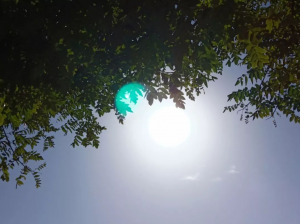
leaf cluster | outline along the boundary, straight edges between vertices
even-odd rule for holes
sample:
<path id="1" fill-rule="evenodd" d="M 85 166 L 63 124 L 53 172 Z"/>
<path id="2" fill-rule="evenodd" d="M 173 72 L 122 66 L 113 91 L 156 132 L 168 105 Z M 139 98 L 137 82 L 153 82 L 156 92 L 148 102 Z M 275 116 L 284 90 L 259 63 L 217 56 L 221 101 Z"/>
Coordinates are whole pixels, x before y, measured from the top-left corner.
<path id="1" fill-rule="evenodd" d="M 151 106 L 157 100 L 172 99 L 176 107 L 184 109 L 186 96 L 192 100 L 205 91 L 210 81 L 217 81 L 217 75 L 222 75 L 223 65 L 247 65 L 247 73 L 240 76 L 235 84 L 243 87 L 228 95 L 228 101 L 235 100 L 235 105 L 225 107 L 224 111 L 242 110 L 241 119 L 248 123 L 249 119 L 271 118 L 280 113 L 290 117 L 290 121 L 300 122 L 298 113 L 300 109 L 299 68 L 300 2 L 295 0 L 257 0 L 253 1 L 239 0 L 210 0 L 200 1 L 164 0 L 160 1 L 146 0 L 104 0 L 100 2 L 91 0 L 62 0 L 58 1 L 20 0 L 0 0 L 0 7 L 0 154 L 0 172 L 2 180 L 9 181 L 9 171 L 17 165 L 21 166 L 21 175 L 16 179 L 17 185 L 21 185 L 27 174 L 32 173 L 36 181 L 36 187 L 40 186 L 39 171 L 46 166 L 38 149 L 46 150 L 54 146 L 54 133 L 59 131 L 65 134 L 74 133 L 74 139 L 71 146 L 92 146 L 97 148 L 100 143 L 99 136 L 105 128 L 99 122 L 97 118 L 114 110 L 121 124 L 131 109 L 127 103 L 117 97 L 123 86 L 132 83 L 139 83 L 143 87 L 141 92 L 132 90 L 128 92 L 131 103 L 137 103 L 138 95 L 144 95 Z M 30 168 L 31 161 L 41 162 L 37 169 Z M 122 107 L 116 107 L 116 102 L 124 102 Z"/>

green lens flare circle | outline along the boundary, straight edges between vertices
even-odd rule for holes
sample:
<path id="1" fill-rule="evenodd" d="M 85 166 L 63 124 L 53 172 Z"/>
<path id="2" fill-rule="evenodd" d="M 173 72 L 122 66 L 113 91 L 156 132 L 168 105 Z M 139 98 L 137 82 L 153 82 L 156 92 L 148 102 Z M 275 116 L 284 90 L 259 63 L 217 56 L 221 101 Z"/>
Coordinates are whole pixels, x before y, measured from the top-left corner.
<path id="1" fill-rule="evenodd" d="M 136 106 L 139 99 L 144 96 L 145 88 L 144 86 L 138 83 L 131 83 L 124 85 L 117 93 L 115 99 L 115 106 L 120 115 L 126 116 L 128 112 L 133 112 Z"/>

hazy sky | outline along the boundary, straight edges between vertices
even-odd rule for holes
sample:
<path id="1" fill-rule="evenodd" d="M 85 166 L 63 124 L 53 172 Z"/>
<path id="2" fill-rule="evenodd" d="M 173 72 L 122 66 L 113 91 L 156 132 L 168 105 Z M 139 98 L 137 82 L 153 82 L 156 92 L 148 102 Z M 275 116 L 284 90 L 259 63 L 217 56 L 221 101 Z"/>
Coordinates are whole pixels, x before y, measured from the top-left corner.
<path id="1" fill-rule="evenodd" d="M 300 224 L 300 165 L 299 136 L 300 126 L 289 122 L 285 117 L 277 118 L 278 128 L 274 127 L 271 120 L 259 120 L 246 124 L 240 121 L 236 112 L 223 114 L 223 109 L 227 104 L 227 96 L 234 87 L 235 79 L 244 71 L 239 68 L 226 69 L 217 82 L 209 84 L 206 94 L 196 98 L 196 102 L 188 101 L 185 112 L 191 121 L 191 133 L 186 141 L 177 147 L 167 148 L 157 145 L 149 135 L 148 122 L 152 114 L 161 107 L 170 106 L 171 102 L 160 103 L 156 102 L 150 108 L 146 101 L 142 101 L 134 114 L 130 115 L 123 126 L 119 124 L 113 113 L 105 115 L 100 121 L 109 129 L 101 135 L 100 149 L 78 147 L 74 149 L 70 147 L 72 136 L 65 137 L 61 134 L 56 136 L 56 147 L 46 152 L 44 156 L 48 165 L 43 171 L 41 188 L 36 190 L 32 177 L 28 178 L 24 185 L 16 190 L 14 180 L 9 183 L 0 182 L 1 193 L 0 198 L 0 222 L 4 224 L 96 224 L 222 224 Z"/>

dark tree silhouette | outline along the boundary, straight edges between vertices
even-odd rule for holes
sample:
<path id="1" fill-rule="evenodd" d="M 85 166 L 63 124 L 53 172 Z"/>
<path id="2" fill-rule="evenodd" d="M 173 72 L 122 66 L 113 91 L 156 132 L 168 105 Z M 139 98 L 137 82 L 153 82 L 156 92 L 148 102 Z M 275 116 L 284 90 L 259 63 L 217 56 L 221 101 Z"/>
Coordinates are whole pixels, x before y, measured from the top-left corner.
<path id="1" fill-rule="evenodd" d="M 36 187 L 40 186 L 39 171 L 46 166 L 43 163 L 35 169 L 29 167 L 28 161 L 43 161 L 37 143 L 43 143 L 43 151 L 54 146 L 53 132 L 61 130 L 65 133 L 76 132 L 72 145 L 99 146 L 99 135 L 105 128 L 98 123 L 97 118 L 114 109 L 121 124 L 130 107 L 123 103 L 122 110 L 116 108 L 116 96 L 121 87 L 129 83 L 139 83 L 141 87 L 127 92 L 132 102 L 136 104 L 137 96 L 142 90 L 150 105 L 157 99 L 161 101 L 166 98 L 172 98 L 176 106 L 185 109 L 185 95 L 193 100 L 207 87 L 209 82 L 217 79 L 217 75 L 222 73 L 223 64 L 247 65 L 247 74 L 241 75 L 236 84 L 244 87 L 228 95 L 228 101 L 235 100 L 235 105 L 225 107 L 224 111 L 243 110 L 241 119 L 274 118 L 277 113 L 287 115 L 292 122 L 300 123 L 298 113 L 300 108 L 299 69 L 299 33 L 300 25 L 299 20 L 300 2 L 295 0 L 222 0 L 188 0 L 104 0 L 100 1 L 84 0 L 61 0 L 57 1 L 45 0 L 0 0 L 0 171 L 2 180 L 9 181 L 9 170 L 18 165 L 22 167 L 21 175 L 15 179 L 20 186 L 28 173 L 32 173 L 36 181 Z M 166 72 L 166 68 L 171 68 L 173 72 Z"/>

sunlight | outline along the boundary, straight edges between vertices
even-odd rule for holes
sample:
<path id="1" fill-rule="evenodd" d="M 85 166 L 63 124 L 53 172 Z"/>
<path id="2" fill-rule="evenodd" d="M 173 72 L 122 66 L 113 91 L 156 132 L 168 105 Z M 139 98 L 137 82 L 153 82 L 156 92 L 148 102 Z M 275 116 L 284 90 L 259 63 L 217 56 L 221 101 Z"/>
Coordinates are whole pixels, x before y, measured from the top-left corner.
<path id="1" fill-rule="evenodd" d="M 185 141 L 188 137 L 190 133 L 191 129 L 190 121 L 188 117 L 182 109 L 170 107 L 165 107 L 160 109 L 153 114 L 149 120 L 149 124 L 148 125 L 150 134 L 154 141 L 159 145 L 167 147 L 173 147 L 178 145 Z"/>

